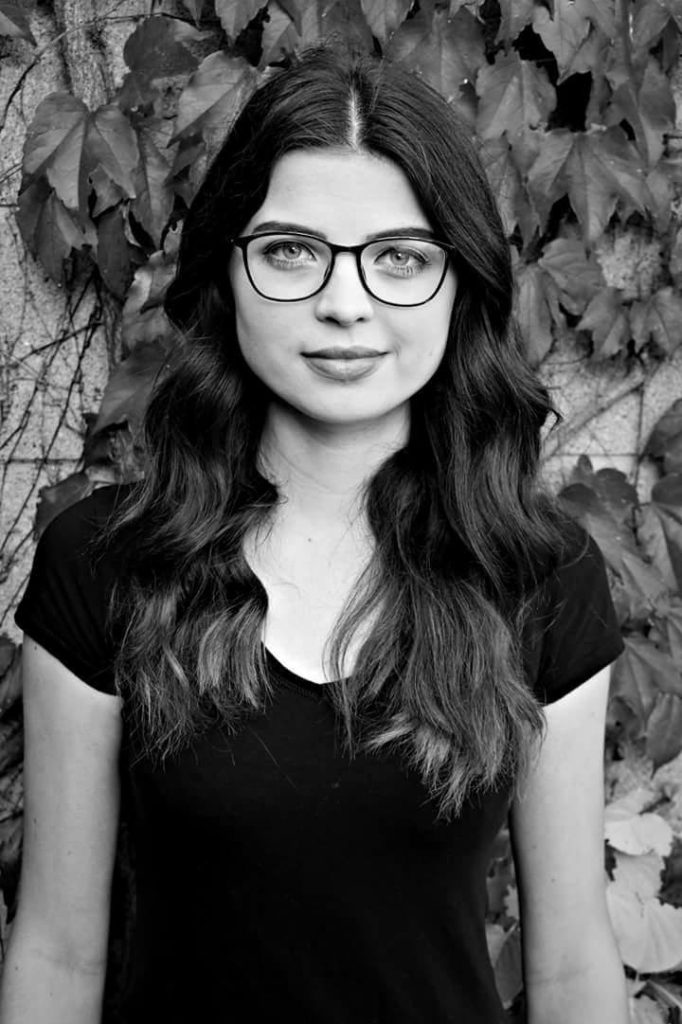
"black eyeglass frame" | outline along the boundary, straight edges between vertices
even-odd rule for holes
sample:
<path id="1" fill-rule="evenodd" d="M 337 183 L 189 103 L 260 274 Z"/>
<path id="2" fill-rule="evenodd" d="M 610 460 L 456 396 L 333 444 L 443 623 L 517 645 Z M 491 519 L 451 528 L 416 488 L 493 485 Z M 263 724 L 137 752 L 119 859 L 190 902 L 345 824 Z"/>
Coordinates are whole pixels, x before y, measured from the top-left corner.
<path id="1" fill-rule="evenodd" d="M 228 240 L 230 244 L 240 249 L 249 282 L 258 295 L 270 301 L 281 302 L 294 302 L 306 300 L 320 293 L 329 281 L 334 269 L 337 255 L 341 253 L 350 253 L 355 255 L 358 274 L 364 289 L 375 301 L 398 308 L 412 308 L 424 305 L 435 297 L 444 282 L 451 260 L 450 253 L 456 248 L 452 245 L 435 239 L 406 235 L 381 237 L 353 246 L 342 246 L 328 241 L 315 235 L 297 232 L 265 232 L 244 236 L 238 236 Z M 404 241 L 427 242 L 436 246 L 444 252 L 445 256 L 441 277 L 435 289 L 428 298 L 415 303 L 400 303 L 390 302 L 375 295 L 368 285 L 361 260 L 363 250 L 379 242 Z M 261 291 L 256 285 L 251 273 L 246 253 L 248 244 L 255 239 L 268 237 L 285 237 L 310 239 L 323 244 L 330 250 L 331 258 L 329 266 L 319 287 L 306 295 L 293 299 L 274 298 Z"/>

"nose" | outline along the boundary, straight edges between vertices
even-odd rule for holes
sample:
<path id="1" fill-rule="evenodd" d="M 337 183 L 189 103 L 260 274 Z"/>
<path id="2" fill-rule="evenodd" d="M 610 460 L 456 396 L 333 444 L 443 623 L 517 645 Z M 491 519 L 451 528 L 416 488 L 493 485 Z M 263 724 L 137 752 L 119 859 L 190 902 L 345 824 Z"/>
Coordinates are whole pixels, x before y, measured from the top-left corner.
<path id="1" fill-rule="evenodd" d="M 315 312 L 318 319 L 343 324 L 349 324 L 369 319 L 375 314 L 371 297 L 364 287 L 360 276 L 355 257 L 352 253 L 338 253 L 331 275 L 323 289 L 315 298 Z"/>

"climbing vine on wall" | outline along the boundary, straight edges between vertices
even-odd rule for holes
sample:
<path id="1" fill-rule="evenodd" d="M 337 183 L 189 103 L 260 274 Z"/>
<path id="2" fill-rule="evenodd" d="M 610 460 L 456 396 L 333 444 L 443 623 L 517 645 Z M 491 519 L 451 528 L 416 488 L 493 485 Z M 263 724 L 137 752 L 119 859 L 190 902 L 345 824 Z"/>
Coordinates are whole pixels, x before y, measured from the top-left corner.
<path id="1" fill-rule="evenodd" d="M 153 4 L 124 44 L 125 77 L 106 103 L 93 110 L 73 94 L 52 93 L 39 104 L 26 134 L 17 219 L 25 244 L 51 278 L 67 289 L 87 265 L 120 306 L 124 358 L 113 371 L 100 409 L 87 425 L 82 471 L 43 493 L 38 526 L 101 481 L 133 478 L 141 471 L 137 439 L 147 394 L 173 342 L 160 306 L 173 271 L 183 217 L 213 152 L 242 103 L 261 80 L 308 45 L 333 40 L 398 59 L 439 89 L 470 126 L 497 198 L 512 250 L 517 280 L 517 314 L 530 360 L 539 365 L 554 346 L 576 345 L 593 364 L 609 361 L 645 369 L 670 356 L 682 340 L 682 230 L 679 217 L 682 168 L 670 81 L 681 54 L 682 3 L 677 0 L 261 0 L 181 0 Z M 609 714 L 609 758 L 612 781 L 628 757 L 645 755 L 656 768 L 679 754 L 682 738 L 682 404 L 676 404 L 660 421 L 641 454 L 659 469 L 650 501 L 641 502 L 623 474 L 579 462 L 560 500 L 594 534 L 606 558 L 627 649 L 614 674 Z M 609 844 L 610 897 L 624 961 L 631 973 L 634 1020 L 663 1021 L 682 1009 L 678 974 L 682 951 L 680 848 L 655 820 L 665 794 L 653 787 L 628 807 L 612 804 Z M 502 846 L 490 880 L 490 939 L 501 985 L 511 1006 L 519 994 L 518 920 L 508 848 Z M 630 230 L 656 244 L 660 257 L 656 275 L 633 291 L 607 284 L 599 257 L 604 245 Z M 0 789 L 0 862 L 16 865 L 16 816 L 1 807 L 15 807 L 16 774 L 7 765 Z M 0 0 L 0 33 L 33 42 L 29 4 Z M 15 694 L 15 661 L 6 653 L 5 693 Z M 10 715 L 0 726 L 9 729 L 15 747 L 18 735 Z"/>

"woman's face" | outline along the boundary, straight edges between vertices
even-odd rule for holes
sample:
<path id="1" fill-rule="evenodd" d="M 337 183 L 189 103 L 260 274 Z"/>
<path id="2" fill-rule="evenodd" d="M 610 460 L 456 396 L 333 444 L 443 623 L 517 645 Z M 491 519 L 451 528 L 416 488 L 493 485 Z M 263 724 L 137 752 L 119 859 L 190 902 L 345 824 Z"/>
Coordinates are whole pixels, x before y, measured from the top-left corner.
<path id="1" fill-rule="evenodd" d="M 230 261 L 230 277 L 235 299 L 238 342 L 247 364 L 279 402 L 313 420 L 329 425 L 358 425 L 408 411 L 410 398 L 431 378 L 443 357 L 456 287 L 455 274 L 449 266 L 439 292 L 423 305 L 404 307 L 386 304 L 371 296 L 362 285 L 354 254 L 338 254 L 333 272 L 323 289 L 313 296 L 285 303 L 261 296 L 248 280 L 242 252 L 235 246 Z M 363 152 L 329 149 L 291 151 L 275 164 L 265 202 L 244 227 L 241 236 L 286 230 L 303 232 L 347 247 L 381 236 L 406 236 L 432 230 L 402 170 L 391 161 Z M 290 266 L 300 276 L 300 262 L 314 261 L 316 255 L 298 247 L 281 248 L 266 256 L 285 279 Z M 410 273 L 413 256 L 390 252 L 378 256 L 379 263 L 390 261 L 391 287 L 400 287 L 400 273 Z M 360 349 L 373 354 L 357 359 Z"/>

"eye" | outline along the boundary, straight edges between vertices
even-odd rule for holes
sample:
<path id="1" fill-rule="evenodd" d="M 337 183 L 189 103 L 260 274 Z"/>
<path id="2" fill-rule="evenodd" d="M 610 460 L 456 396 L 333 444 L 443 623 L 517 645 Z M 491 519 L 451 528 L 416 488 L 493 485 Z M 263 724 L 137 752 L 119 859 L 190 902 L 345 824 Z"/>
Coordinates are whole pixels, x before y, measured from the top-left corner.
<path id="1" fill-rule="evenodd" d="M 394 245 L 380 250 L 375 259 L 375 264 L 387 272 L 402 274 L 412 274 L 417 273 L 430 263 L 427 254 L 414 246 Z"/>
<path id="2" fill-rule="evenodd" d="M 311 260 L 315 260 L 316 257 L 311 248 L 299 240 L 293 239 L 280 239 L 269 244 L 264 250 L 264 256 L 283 262 L 299 263 Z"/>

